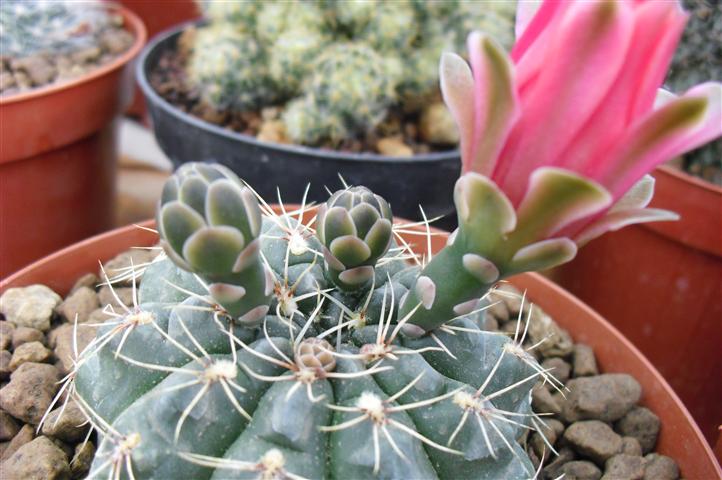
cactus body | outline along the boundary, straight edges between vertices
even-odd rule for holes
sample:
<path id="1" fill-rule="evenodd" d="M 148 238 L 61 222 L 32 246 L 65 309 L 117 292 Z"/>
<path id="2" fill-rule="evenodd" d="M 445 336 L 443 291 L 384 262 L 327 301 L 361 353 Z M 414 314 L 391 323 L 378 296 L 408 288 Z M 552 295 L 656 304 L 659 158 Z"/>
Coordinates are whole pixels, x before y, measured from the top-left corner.
<path id="1" fill-rule="evenodd" d="M 245 110 L 269 103 L 274 99 L 275 89 L 269 84 L 270 78 L 264 59 L 265 51 L 252 35 L 241 31 L 228 24 L 217 24 L 198 29 L 188 68 L 190 79 L 199 87 L 203 100 L 218 110 L 231 109 Z"/>
<path id="2" fill-rule="evenodd" d="M 534 474 L 532 465 L 517 441 L 535 420 L 530 407 L 530 389 L 541 374 L 536 360 L 511 338 L 483 330 L 484 314 L 471 308 L 442 320 L 443 328 L 420 335 L 400 308 L 413 294 L 419 310 L 445 291 L 424 280 L 426 269 L 408 265 L 402 249 L 392 238 L 390 206 L 363 186 L 339 190 L 317 211 L 316 231 L 294 212 L 262 217 L 250 193 L 223 167 L 188 163 L 167 182 L 159 208 L 158 225 L 167 256 L 160 257 L 143 272 L 138 303 L 101 328 L 96 339 L 81 355 L 71 379 L 71 393 L 103 437 L 92 470 L 137 478 L 430 478 L 528 478 Z M 266 315 L 256 322 L 245 321 L 247 309 L 263 301 Z M 241 288 L 252 301 L 246 304 L 230 297 Z"/>

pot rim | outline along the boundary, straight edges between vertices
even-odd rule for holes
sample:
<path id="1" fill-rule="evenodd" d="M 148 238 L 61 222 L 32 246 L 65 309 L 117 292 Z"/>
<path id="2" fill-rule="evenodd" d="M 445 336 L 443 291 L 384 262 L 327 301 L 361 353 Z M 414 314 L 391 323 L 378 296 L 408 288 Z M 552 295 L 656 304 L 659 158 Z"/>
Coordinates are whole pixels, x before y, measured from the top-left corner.
<path id="1" fill-rule="evenodd" d="M 23 102 L 31 101 L 39 97 L 52 95 L 61 91 L 71 89 L 94 80 L 120 68 L 131 61 L 137 56 L 147 40 L 147 31 L 141 19 L 129 9 L 113 2 L 104 2 L 103 6 L 107 9 L 123 16 L 126 30 L 134 34 L 134 42 L 128 50 L 111 62 L 94 69 L 82 76 L 68 81 L 63 81 L 5 97 L 0 96 L 0 106 Z"/>
<path id="2" fill-rule="evenodd" d="M 722 197 L 722 187 L 713 183 L 687 173 L 684 171 L 669 165 L 661 165 L 656 168 L 665 174 L 673 177 L 678 180 L 692 185 L 693 187 L 702 189 Z"/>
<path id="3" fill-rule="evenodd" d="M 722 479 L 722 472 L 713 452 L 690 413 L 671 387 L 651 363 L 621 332 L 608 322 L 598 313 L 566 290 L 537 273 L 525 273 L 511 277 L 511 283 L 518 285 L 525 290 L 528 285 L 536 284 L 600 325 L 606 332 L 608 337 L 633 355 L 659 386 L 652 391 L 647 391 L 647 395 L 665 395 L 679 411 L 673 413 L 657 412 L 660 417 L 681 417 L 686 421 L 703 453 L 710 463 L 704 470 L 708 472 L 713 471 Z M 43 270 L 53 270 L 52 266 L 60 261 L 67 255 L 88 263 L 87 248 L 102 244 L 114 245 L 120 250 L 130 248 L 128 238 L 132 237 L 148 239 L 138 241 L 148 246 L 157 243 L 157 234 L 153 229 L 156 220 L 150 219 L 140 223 L 124 226 L 89 238 L 64 248 L 33 263 L 0 281 L 0 294 L 9 288 L 17 286 L 21 283 L 41 281 Z M 435 237 L 440 242 L 446 243 L 445 238 Z M 447 233 L 432 227 L 432 231 Z M 293 205 L 286 205 L 287 208 L 293 209 Z M 674 435 L 674 430 L 666 435 Z M 92 262 L 100 260 L 93 257 Z M 120 252 L 115 251 L 113 255 Z"/>
<path id="4" fill-rule="evenodd" d="M 249 144 L 263 149 L 299 155 L 313 156 L 318 158 L 337 161 L 398 163 L 425 162 L 431 163 L 448 161 L 460 159 L 460 154 L 458 148 L 450 151 L 414 155 L 410 157 L 393 157 L 370 153 L 341 152 L 336 150 L 329 150 L 293 144 L 283 144 L 258 140 L 252 136 L 232 131 L 204 120 L 191 114 L 182 111 L 167 101 L 154 90 L 146 74 L 146 67 L 150 68 L 149 61 L 149 56 L 158 49 L 160 44 L 172 37 L 177 36 L 190 26 L 200 25 L 204 20 L 192 20 L 172 27 L 157 34 L 151 39 L 140 54 L 136 67 L 136 80 L 148 102 L 155 105 L 180 122 L 188 123 L 199 129 L 229 140 Z"/>

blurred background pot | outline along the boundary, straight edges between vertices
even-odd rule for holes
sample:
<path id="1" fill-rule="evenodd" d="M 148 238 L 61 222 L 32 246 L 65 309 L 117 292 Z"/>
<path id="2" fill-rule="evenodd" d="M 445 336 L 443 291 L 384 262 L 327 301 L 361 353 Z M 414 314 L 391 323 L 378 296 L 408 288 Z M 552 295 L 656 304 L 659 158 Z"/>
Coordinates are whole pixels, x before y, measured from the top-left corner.
<path id="1" fill-rule="evenodd" d="M 709 440 L 713 445 L 718 435 L 717 428 L 722 422 L 722 358 L 720 352 L 720 341 L 722 337 L 722 218 L 722 188 L 664 165 L 655 170 L 656 188 L 651 206 L 676 211 L 682 218 L 678 221 L 634 225 L 598 238 L 580 250 L 575 260 L 553 271 L 551 277 L 607 318 L 648 357 L 683 400 Z"/>
<path id="2" fill-rule="evenodd" d="M 639 381 L 644 391 L 641 403 L 660 416 L 661 428 L 656 448 L 658 453 L 672 457 L 678 462 L 682 478 L 704 479 L 721 478 L 722 474 L 711 449 L 683 404 L 651 363 L 617 330 L 590 308 L 564 290 L 537 274 L 524 274 L 509 279 L 516 287 L 526 290 L 529 297 L 554 319 L 562 328 L 567 329 L 575 340 L 589 345 L 593 348 L 600 367 L 605 373 L 622 372 L 631 374 Z M 0 293 L 9 288 L 41 283 L 48 286 L 64 297 L 77 278 L 86 273 L 98 271 L 98 260 L 105 261 L 132 247 L 151 246 L 158 241 L 157 235 L 148 230 L 130 225 L 84 241 L 48 256 L 1 282 Z M 437 251 L 446 244 L 447 235 L 432 236 L 432 250 Z M 148 220 L 141 227 L 153 228 L 155 223 Z M 409 236 L 408 241 L 416 241 L 419 237 Z"/>
<path id="3" fill-rule="evenodd" d="M 168 0 L 120 0 L 120 3 L 137 15 L 143 22 L 147 30 L 148 37 L 151 38 L 157 34 L 177 24 L 191 20 L 201 16 L 196 3 L 192 0 L 174 0 L 170 6 Z M 146 113 L 145 103 L 142 92 L 136 88 L 132 103 L 126 113 L 138 118 L 143 118 Z"/>
<path id="4" fill-rule="evenodd" d="M 134 35 L 134 44 L 118 58 L 76 79 L 0 98 L 0 276 L 5 276 L 35 259 L 66 245 L 112 227 L 116 160 L 116 126 L 114 120 L 130 103 L 132 92 L 132 68 L 130 64 L 146 41 L 145 27 L 135 14 L 121 7 L 109 5 L 109 9 L 123 16 L 125 28 Z"/>
<path id="5" fill-rule="evenodd" d="M 418 205 L 423 205 L 427 217 L 448 216 L 438 224 L 449 228 L 454 221 L 452 196 L 453 186 L 460 173 L 460 158 L 457 150 L 400 158 L 371 154 L 357 154 L 260 141 L 251 136 L 230 131 L 182 111 L 158 95 L 150 84 L 149 75 L 166 50 L 175 48 L 179 36 L 188 25 L 183 25 L 159 35 L 151 41 L 140 56 L 137 68 L 137 80 L 144 94 L 158 144 L 176 167 L 190 161 L 213 161 L 228 166 L 266 198 L 276 198 L 276 187 L 280 190 L 284 202 L 299 202 L 310 180 L 309 199 L 318 201 L 328 199 L 327 187 L 333 190 L 342 185 L 339 175 L 350 185 L 365 185 L 388 200 L 398 215 L 408 218 L 420 218 Z"/>

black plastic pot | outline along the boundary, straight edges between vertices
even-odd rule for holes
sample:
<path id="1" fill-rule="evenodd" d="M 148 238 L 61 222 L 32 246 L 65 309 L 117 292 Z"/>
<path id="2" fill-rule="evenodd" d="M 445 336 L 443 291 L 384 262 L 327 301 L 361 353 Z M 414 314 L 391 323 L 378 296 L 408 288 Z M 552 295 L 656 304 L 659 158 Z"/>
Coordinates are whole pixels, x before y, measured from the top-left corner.
<path id="1" fill-rule="evenodd" d="M 312 183 L 308 198 L 321 202 L 329 196 L 324 186 L 334 190 L 342 186 L 339 175 L 349 184 L 366 186 L 387 199 L 391 204 L 395 215 L 415 219 L 421 218 L 418 205 L 422 205 L 428 217 L 446 215 L 436 226 L 449 227 L 455 223 L 452 198 L 453 186 L 460 173 L 460 159 L 458 151 L 418 155 L 411 158 L 397 158 L 371 154 L 356 154 L 259 141 L 253 137 L 228 130 L 182 111 L 158 95 L 150 84 L 149 75 L 165 51 L 175 49 L 178 36 L 189 24 L 184 24 L 157 35 L 144 49 L 137 64 L 137 80 L 145 96 L 158 143 L 176 167 L 186 162 L 195 161 L 219 162 L 229 167 L 270 201 L 276 200 L 276 187 L 280 190 L 284 202 L 299 202 L 308 183 Z"/>

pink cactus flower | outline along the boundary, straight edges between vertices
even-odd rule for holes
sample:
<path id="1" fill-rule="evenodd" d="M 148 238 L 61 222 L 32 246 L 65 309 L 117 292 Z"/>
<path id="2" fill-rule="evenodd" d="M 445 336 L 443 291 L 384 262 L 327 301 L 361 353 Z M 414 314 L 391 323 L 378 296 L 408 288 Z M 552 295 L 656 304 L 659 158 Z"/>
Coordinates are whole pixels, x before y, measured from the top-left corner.
<path id="1" fill-rule="evenodd" d="M 556 259 L 560 262 L 575 256 L 577 246 L 605 232 L 633 223 L 678 218 L 670 212 L 645 208 L 653 195 L 653 179 L 646 174 L 659 164 L 710 141 L 722 134 L 722 84 L 710 82 L 698 85 L 680 96 L 658 101 L 658 94 L 687 18 L 677 1 L 633 0 L 601 1 L 519 1 L 516 43 L 510 55 L 484 33 L 473 32 L 468 39 L 470 66 L 456 54 L 445 54 L 441 62 L 442 94 L 460 130 L 463 173 L 474 172 L 490 180 L 508 202 L 515 219 L 509 220 L 507 233 L 517 247 L 552 238 L 566 244 L 566 254 Z M 463 176 L 456 190 L 465 188 Z"/>

